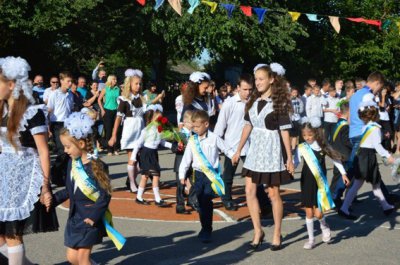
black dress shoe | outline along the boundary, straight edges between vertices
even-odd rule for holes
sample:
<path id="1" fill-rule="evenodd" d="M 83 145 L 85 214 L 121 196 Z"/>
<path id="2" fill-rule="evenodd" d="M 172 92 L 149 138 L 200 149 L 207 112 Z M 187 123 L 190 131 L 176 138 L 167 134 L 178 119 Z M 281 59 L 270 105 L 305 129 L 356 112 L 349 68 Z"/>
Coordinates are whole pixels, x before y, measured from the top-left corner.
<path id="1" fill-rule="evenodd" d="M 156 200 L 155 205 L 157 205 L 159 207 L 167 207 L 167 205 L 165 201 L 164 200 L 160 200 L 158 203 Z"/>
<path id="2" fill-rule="evenodd" d="M 137 204 L 145 205 L 149 205 L 149 202 L 148 202 L 143 199 L 144 200 L 139 200 L 137 197 L 135 201 Z"/>
<path id="3" fill-rule="evenodd" d="M 223 203 L 226 210 L 231 211 L 236 211 L 238 210 L 238 206 L 235 202 L 231 201 L 229 202 Z"/>
<path id="4" fill-rule="evenodd" d="M 256 251 L 262 244 L 264 240 L 265 235 L 264 231 L 261 236 L 260 235 L 259 239 L 257 243 L 252 242 L 249 244 L 249 248 L 253 251 Z"/>
<path id="5" fill-rule="evenodd" d="M 182 205 L 177 205 L 176 208 L 176 213 L 179 214 L 190 214 L 190 212 L 186 210 L 184 206 Z"/>
<path id="6" fill-rule="evenodd" d="M 282 243 L 283 239 L 281 235 L 280 237 L 280 243 L 278 245 L 272 244 L 270 248 L 272 252 L 273 251 L 278 251 L 282 249 Z"/>
<path id="7" fill-rule="evenodd" d="M 356 220 L 359 218 L 356 216 L 351 214 L 347 214 L 341 210 L 339 208 L 338 213 L 338 215 L 350 220 Z"/>
<path id="8" fill-rule="evenodd" d="M 395 210 L 395 208 L 390 208 L 392 209 L 388 209 L 383 211 L 386 216 L 388 216 L 392 214 Z"/>

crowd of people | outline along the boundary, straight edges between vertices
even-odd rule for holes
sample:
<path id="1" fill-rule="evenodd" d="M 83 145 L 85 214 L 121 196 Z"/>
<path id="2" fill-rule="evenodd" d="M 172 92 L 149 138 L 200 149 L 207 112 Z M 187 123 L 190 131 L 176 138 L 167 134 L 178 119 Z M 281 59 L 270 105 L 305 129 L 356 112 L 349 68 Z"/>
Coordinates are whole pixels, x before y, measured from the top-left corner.
<path id="1" fill-rule="evenodd" d="M 119 86 L 116 75 L 107 75 L 102 61 L 94 69 L 89 87 L 84 76 L 76 78 L 66 71 L 50 78 L 50 87 L 45 88 L 42 75 L 35 76 L 32 83 L 29 79 L 29 64 L 22 58 L 8 57 L 0 59 L 0 120 L 1 128 L 0 181 L 4 184 L 0 193 L 0 253 L 8 258 L 10 264 L 33 264 L 25 257 L 22 235 L 59 230 L 55 207 L 70 198 L 70 211 L 65 231 L 65 240 L 68 261 L 73 264 L 97 264 L 89 257 L 94 244 L 101 243 L 102 237 L 109 236 L 120 250 L 126 240 L 112 227 L 112 216 L 108 207 L 112 192 L 107 166 L 99 157 L 99 152 L 105 151 L 109 155 L 118 155 L 121 150 L 127 151 L 127 189 L 136 195 L 135 202 L 143 207 L 152 203 L 143 198 L 148 180 L 152 181 L 155 205 L 163 207 L 167 206 L 159 191 L 161 172 L 157 151 L 160 145 L 175 152 L 174 170 L 176 174 L 176 214 L 190 214 L 187 207 L 191 207 L 199 213 L 201 228 L 197 238 L 205 244 L 212 241 L 213 199 L 220 195 L 224 208 L 235 212 L 239 206 L 232 197 L 232 183 L 239 161 L 243 161 L 242 175 L 245 179 L 246 202 L 254 229 L 254 236 L 249 245 L 250 250 L 257 251 L 266 237 L 261 225 L 260 211 L 269 203 L 272 208 L 274 225 L 270 249 L 276 251 L 282 249 L 281 227 L 284 209 L 279 186 L 292 182 L 296 167 L 303 161 L 301 173 L 301 201 L 305 211 L 308 239 L 304 245 L 305 250 L 315 248 L 314 217 L 320 222 L 323 243 L 331 241 L 331 230 L 323 214 L 335 209 L 341 217 L 353 220 L 359 218 L 351 213 L 350 208 L 364 182 L 371 183 L 373 193 L 380 203 L 383 213 L 388 216 L 395 211 L 395 198 L 387 189 L 381 178 L 376 152 L 389 164 L 396 162 L 392 154 L 399 152 L 400 94 L 400 82 L 393 89 L 380 72 L 372 72 L 366 80 L 357 79 L 344 82 L 339 79 L 334 82 L 324 79 L 320 88 L 315 79 L 309 79 L 301 96 L 299 88 L 292 86 L 285 78 L 285 69 L 278 63 L 256 65 L 253 74 L 241 74 L 235 87 L 227 82 L 218 89 L 208 73 L 195 71 L 180 87 L 181 95 L 176 98 L 177 129 L 171 127 L 163 112 L 162 102 L 166 95 L 165 90 L 158 93 L 156 84 L 151 83 L 146 91 L 142 91 L 143 72 L 136 69 L 126 69 L 123 83 Z M 325 157 L 330 157 L 334 165 L 332 182 L 328 184 Z M 63 179 L 65 188 L 53 194 L 51 186 L 56 177 Z M 58 157 L 51 168 L 48 138 L 54 143 L 51 151 Z M 220 165 L 220 155 L 224 155 L 224 165 Z M 142 177 L 137 185 L 138 174 Z"/>

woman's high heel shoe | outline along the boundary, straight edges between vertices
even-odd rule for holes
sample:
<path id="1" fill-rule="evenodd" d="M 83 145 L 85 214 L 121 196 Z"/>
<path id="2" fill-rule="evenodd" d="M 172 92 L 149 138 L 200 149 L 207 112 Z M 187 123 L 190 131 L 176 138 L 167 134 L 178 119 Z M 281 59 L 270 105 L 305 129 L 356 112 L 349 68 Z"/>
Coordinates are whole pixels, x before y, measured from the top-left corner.
<path id="1" fill-rule="evenodd" d="M 264 231 L 260 237 L 259 236 L 259 241 L 256 243 L 251 242 L 249 245 L 250 249 L 254 251 L 256 251 L 260 246 L 264 240 L 265 235 Z"/>
<path id="2" fill-rule="evenodd" d="M 280 243 L 277 245 L 272 244 L 270 248 L 272 252 L 273 251 L 277 251 L 282 249 L 282 243 L 283 239 L 281 235 L 280 237 Z"/>

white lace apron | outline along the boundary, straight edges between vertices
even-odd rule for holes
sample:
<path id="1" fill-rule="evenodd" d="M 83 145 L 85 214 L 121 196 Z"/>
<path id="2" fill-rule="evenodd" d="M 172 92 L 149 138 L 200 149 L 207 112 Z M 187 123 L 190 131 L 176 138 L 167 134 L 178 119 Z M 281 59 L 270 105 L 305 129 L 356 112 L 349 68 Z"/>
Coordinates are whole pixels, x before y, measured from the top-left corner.
<path id="1" fill-rule="evenodd" d="M 286 169 L 283 163 L 281 146 L 279 132 L 278 130 L 268 130 L 265 126 L 265 117 L 273 111 L 273 105 L 271 100 L 269 100 L 264 108 L 257 114 L 259 100 L 257 100 L 249 111 L 250 120 L 252 124 L 253 128 L 250 135 L 250 146 L 243 167 L 255 172 L 280 172 Z"/>
<path id="2" fill-rule="evenodd" d="M 122 134 L 120 143 L 121 145 L 121 149 L 124 150 L 129 149 L 133 149 L 134 147 L 134 142 L 140 137 L 141 131 L 144 127 L 143 114 L 144 116 L 144 109 L 143 107 L 137 108 L 134 107 L 130 101 L 125 101 L 129 103 L 130 108 L 132 112 L 132 117 L 124 117 Z"/>
<path id="3" fill-rule="evenodd" d="M 31 212 L 34 208 L 34 204 L 38 201 L 41 187 L 43 182 L 43 173 L 37 151 L 33 148 L 19 147 L 17 153 L 14 148 L 6 139 L 6 132 L 5 128 L 1 128 L 0 144 L 1 148 L 0 161 L 0 222 L 8 221 L 23 220 L 29 217 Z M 15 142 L 19 142 L 18 137 Z"/>

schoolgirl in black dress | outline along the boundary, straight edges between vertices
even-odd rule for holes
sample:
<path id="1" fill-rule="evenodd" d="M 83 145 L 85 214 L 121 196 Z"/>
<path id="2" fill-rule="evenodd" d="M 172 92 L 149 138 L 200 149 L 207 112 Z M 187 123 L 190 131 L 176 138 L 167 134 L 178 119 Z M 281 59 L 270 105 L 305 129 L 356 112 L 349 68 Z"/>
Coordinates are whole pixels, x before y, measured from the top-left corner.
<path id="1" fill-rule="evenodd" d="M 382 146 L 381 141 L 382 140 L 381 127 L 377 122 L 379 118 L 379 107 L 375 102 L 371 101 L 361 102 L 358 112 L 360 119 L 366 124 L 363 128 L 363 133 L 359 149 L 356 155 L 353 163 L 355 180 L 347 193 L 343 204 L 338 212 L 342 216 L 349 219 L 357 219 L 357 217 L 349 213 L 349 208 L 351 204 L 356 196 L 358 191 L 362 186 L 365 181 L 371 183 L 373 193 L 378 200 L 382 208 L 385 215 L 390 215 L 395 210 L 394 206 L 388 203 L 381 189 L 381 174 L 376 156 L 376 152 L 382 157 L 386 158 L 388 163 L 390 164 L 394 163 L 394 157 Z"/>
<path id="2" fill-rule="evenodd" d="M 46 122 L 47 111 L 44 105 L 33 105 L 32 87 L 28 81 L 28 72 L 31 68 L 24 59 L 12 57 L 0 58 L 0 170 L 0 181 L 2 189 L 0 191 L 0 254 L 8 256 L 9 264 L 31 264 L 26 257 L 23 242 L 23 236 L 31 233 L 55 231 L 59 228 L 55 211 L 49 209 L 52 196 L 49 182 L 50 164 L 47 136 L 48 128 Z M 46 208 L 43 204 L 47 201 Z"/>
<path id="3" fill-rule="evenodd" d="M 133 163 L 134 159 L 131 160 L 133 146 L 135 141 L 139 139 L 142 130 L 144 126 L 144 121 L 143 116 L 145 107 L 143 103 L 144 101 L 140 93 L 141 89 L 142 71 L 135 69 L 128 69 L 125 73 L 126 78 L 125 79 L 122 94 L 118 99 L 118 109 L 116 118 L 114 124 L 112 138 L 108 141 L 109 146 L 113 146 L 117 140 L 118 129 L 121 123 L 123 123 L 122 137 L 120 143 L 122 150 L 126 150 L 128 154 L 128 160 L 127 169 L 128 177 L 127 182 L 129 183 L 128 187 L 131 192 L 137 192 L 136 178 L 139 172 L 139 169 L 137 163 Z"/>
<path id="4" fill-rule="evenodd" d="M 295 166 L 298 166 L 302 158 L 304 158 L 303 168 L 301 174 L 301 193 L 302 203 L 305 208 L 306 218 L 306 224 L 308 235 L 308 240 L 304 245 L 304 249 L 311 249 L 315 247 L 314 232 L 314 216 L 319 220 L 322 233 L 322 238 L 323 242 L 329 242 L 331 238 L 330 228 L 323 215 L 324 212 L 333 208 L 334 204 L 330 192 L 328 182 L 326 178 L 326 171 L 325 156 L 327 155 L 332 159 L 335 166 L 339 170 L 342 175 L 343 182 L 348 186 L 349 180 L 346 175 L 346 171 L 340 161 L 342 155 L 325 144 L 324 139 L 320 134 L 318 129 L 321 125 L 320 119 L 317 118 L 303 124 L 301 130 L 303 138 L 305 142 L 298 146 L 295 158 Z"/>
<path id="5" fill-rule="evenodd" d="M 261 64 L 256 66 L 254 70 L 255 82 L 257 90 L 251 96 L 246 106 L 245 120 L 246 124 L 243 129 L 241 139 L 237 150 L 235 154 L 232 158 L 232 163 L 235 164 L 239 161 L 241 151 L 250 136 L 250 145 L 243 168 L 242 175 L 246 177 L 246 198 L 255 232 L 254 239 L 250 245 L 252 249 L 257 249 L 265 237 L 262 230 L 259 212 L 260 212 L 259 204 L 256 195 L 257 185 L 261 184 L 265 184 L 268 189 L 269 198 L 271 199 L 274 218 L 274 231 L 271 250 L 281 250 L 281 224 L 283 216 L 283 205 L 279 191 L 279 186 L 290 182 L 294 168 L 293 166 L 289 132 L 288 130 L 292 127 L 289 115 L 291 108 L 286 82 L 283 77 L 285 70 L 281 65 L 274 63 L 270 65 Z"/>
<path id="6" fill-rule="evenodd" d="M 165 201 L 161 199 L 159 191 L 159 183 L 161 168 L 159 164 L 158 151 L 159 144 L 160 145 L 170 149 L 174 146 L 172 144 L 162 139 L 158 126 L 157 120 L 162 114 L 163 109 L 161 105 L 157 104 L 148 106 L 145 114 L 146 126 L 141 132 L 139 139 L 134 142 L 132 154 L 130 160 L 136 162 L 139 151 L 139 165 L 141 169 L 142 178 L 139 185 L 136 199 L 136 203 L 144 205 L 148 205 L 149 204 L 143 197 L 148 178 L 152 179 L 154 198 L 155 196 L 155 204 L 160 207 L 165 207 L 166 205 Z"/>

